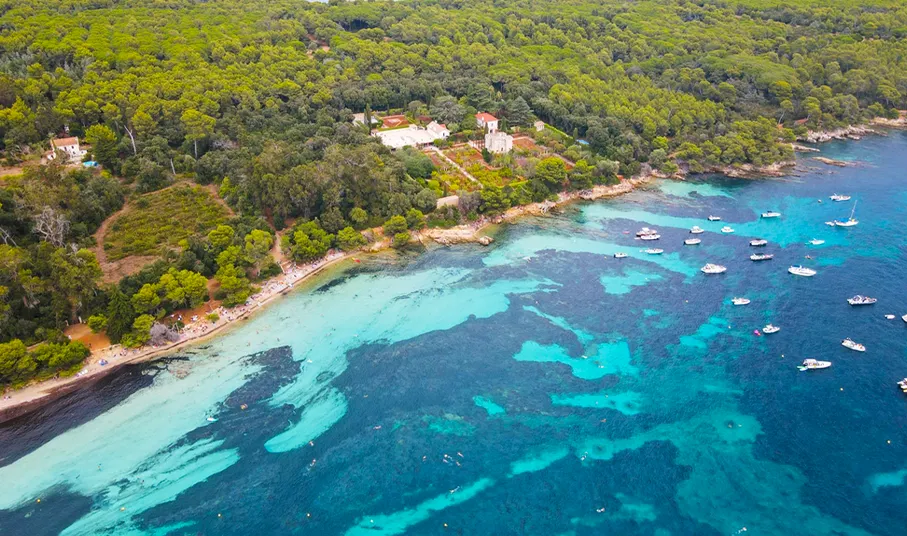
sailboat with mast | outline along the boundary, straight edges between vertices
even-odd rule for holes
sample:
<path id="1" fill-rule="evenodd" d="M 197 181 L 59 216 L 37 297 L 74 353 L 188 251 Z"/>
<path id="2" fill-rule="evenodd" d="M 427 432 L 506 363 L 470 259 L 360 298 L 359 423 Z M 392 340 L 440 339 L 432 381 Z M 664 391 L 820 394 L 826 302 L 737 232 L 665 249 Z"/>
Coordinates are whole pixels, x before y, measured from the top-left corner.
<path id="1" fill-rule="evenodd" d="M 840 227 L 849 227 L 856 226 L 859 222 L 854 217 L 856 202 L 855 200 L 852 210 L 851 214 L 848 220 L 844 221 L 836 220 L 834 221 L 834 225 Z"/>

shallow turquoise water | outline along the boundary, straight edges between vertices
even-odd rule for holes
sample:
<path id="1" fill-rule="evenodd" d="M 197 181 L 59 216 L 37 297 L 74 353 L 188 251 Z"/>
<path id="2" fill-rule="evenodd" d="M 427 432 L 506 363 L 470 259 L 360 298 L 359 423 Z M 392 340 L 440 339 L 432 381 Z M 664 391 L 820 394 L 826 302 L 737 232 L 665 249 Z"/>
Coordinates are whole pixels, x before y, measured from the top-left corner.
<path id="1" fill-rule="evenodd" d="M 662 182 L 615 200 L 575 205 L 548 219 L 528 219 L 503 231 L 493 246 L 439 249 L 395 261 L 373 259 L 320 280 L 313 289 L 295 292 L 236 329 L 171 361 L 133 367 L 25 418 L 0 426 L 0 483 L 0 530 L 0 534 L 563 534 L 682 535 L 765 534 L 897 534 L 907 532 L 907 401 L 893 383 L 907 374 L 907 325 L 882 315 L 907 313 L 907 183 L 907 135 L 822 146 L 824 155 L 859 162 L 854 168 L 830 168 L 802 158 L 796 177 L 750 181 L 713 177 L 689 182 Z M 851 204 L 828 201 L 831 192 L 853 194 L 860 226 L 846 230 L 827 227 L 822 222 L 849 215 Z M 647 256 L 633 232 L 643 226 L 659 228 L 664 256 Z M 748 261 L 750 238 L 765 237 L 776 259 L 758 264 Z M 795 366 L 806 356 L 832 360 L 829 370 L 801 373 Z M 853 309 L 844 299 L 860 292 L 880 298 L 875 306 Z M 801 262 L 820 271 L 815 278 L 794 278 L 785 269 Z M 706 228 L 700 247 L 682 246 L 692 224 Z M 708 261 L 728 265 L 727 274 L 705 277 L 698 269 Z M 839 345 L 848 336 L 868 345 L 864 355 Z M 761 338 L 752 332 L 771 321 L 783 329 Z M 761 220 L 758 214 L 773 208 L 784 213 L 780 220 Z M 730 305 L 733 296 L 748 296 L 754 303 L 743 308 Z M 813 237 L 827 240 L 819 247 L 805 243 Z M 189 369 L 183 380 L 172 371 Z"/>

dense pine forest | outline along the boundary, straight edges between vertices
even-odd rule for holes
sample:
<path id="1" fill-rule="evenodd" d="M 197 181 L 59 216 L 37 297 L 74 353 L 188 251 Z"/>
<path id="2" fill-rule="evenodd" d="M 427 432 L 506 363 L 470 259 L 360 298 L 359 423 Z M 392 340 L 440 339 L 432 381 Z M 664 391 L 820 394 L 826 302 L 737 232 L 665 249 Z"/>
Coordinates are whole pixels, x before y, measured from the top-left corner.
<path id="1" fill-rule="evenodd" d="M 758 167 L 792 158 L 791 142 L 808 131 L 861 123 L 875 117 L 896 118 L 907 94 L 907 5 L 888 0 L 593 1 L 580 0 L 303 2 L 226 0 L 4 0 L 0 10 L 0 344 L 0 386 L 66 370 L 86 357 L 87 348 L 62 336 L 62 329 L 81 320 L 130 347 L 149 342 L 157 322 L 173 311 L 214 298 L 229 306 L 245 302 L 257 281 L 281 272 L 270 252 L 276 242 L 289 260 L 311 261 L 333 248 L 355 249 L 374 237 L 365 230 L 383 225 L 401 242 L 422 225 L 448 225 L 573 189 L 614 182 L 647 169 L 698 172 L 748 164 Z M 364 126 L 394 113 L 410 124 L 445 123 L 451 137 L 436 144 L 449 151 L 389 150 Z M 511 154 L 492 155 L 464 144 L 483 136 L 474 116 L 483 111 L 501 119 L 501 129 L 527 137 Z M 89 165 L 47 160 L 53 138 L 80 139 Z M 148 260 L 128 274 L 105 271 L 105 265 L 130 257 Z M 435 210 L 437 198 L 459 194 L 458 205 Z M 209 296 L 207 279 L 216 280 L 218 289 Z"/>

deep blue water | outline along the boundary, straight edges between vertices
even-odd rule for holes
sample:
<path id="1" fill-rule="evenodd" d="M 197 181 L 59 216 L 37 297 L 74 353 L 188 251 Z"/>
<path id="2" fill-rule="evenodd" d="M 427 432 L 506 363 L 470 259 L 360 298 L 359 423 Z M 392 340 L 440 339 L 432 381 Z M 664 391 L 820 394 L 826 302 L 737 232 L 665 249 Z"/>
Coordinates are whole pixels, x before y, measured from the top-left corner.
<path id="1" fill-rule="evenodd" d="M 821 146 L 824 156 L 854 161 L 853 168 L 828 167 L 803 156 L 793 177 L 741 181 L 717 176 L 689 182 L 661 182 L 618 199 L 571 206 L 553 217 L 523 220 L 498 232 L 494 246 L 442 248 L 400 258 L 376 257 L 324 276 L 225 335 L 168 361 L 132 367 L 0 429 L 0 534 L 154 534 L 158 535 L 347 534 L 734 535 L 847 534 L 907 534 L 907 400 L 894 383 L 907 375 L 907 324 L 883 316 L 907 314 L 907 135 L 895 132 L 888 136 Z M 646 256 L 632 234 L 643 225 L 660 229 L 664 256 Z M 853 195 L 859 226 L 849 229 L 828 228 L 823 222 L 848 216 L 853 204 L 828 201 L 833 192 Z M 768 238 L 773 260 L 756 264 L 748 259 L 750 238 Z M 799 372 L 795 365 L 808 356 L 834 362 L 828 370 Z M 880 299 L 873 307 L 851 308 L 845 299 L 860 292 Z M 790 276 L 785 269 L 800 262 L 819 271 L 813 279 Z M 706 229 L 700 246 L 682 245 L 692 224 Z M 709 277 L 698 271 L 707 261 L 725 264 L 729 272 Z M 848 336 L 868 347 L 862 355 L 839 345 Z M 759 337 L 752 332 L 772 321 L 781 332 Z M 761 220 L 758 214 L 773 208 L 784 213 L 780 220 Z M 731 306 L 733 296 L 750 297 L 749 306 Z M 821 247 L 806 244 L 812 237 L 827 240 Z M 722 215 L 723 222 L 706 222 L 708 214 Z M 615 251 L 626 251 L 632 257 L 616 261 Z"/>

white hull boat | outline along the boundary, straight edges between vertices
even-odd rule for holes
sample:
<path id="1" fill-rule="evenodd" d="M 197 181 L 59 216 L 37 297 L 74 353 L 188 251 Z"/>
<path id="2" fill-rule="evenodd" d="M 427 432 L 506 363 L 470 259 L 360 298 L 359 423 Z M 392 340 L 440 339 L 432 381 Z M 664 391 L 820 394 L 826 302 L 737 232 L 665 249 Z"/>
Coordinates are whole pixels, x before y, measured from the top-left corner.
<path id="1" fill-rule="evenodd" d="M 641 237 L 647 235 L 652 235 L 657 234 L 657 230 L 648 228 L 649 227 L 643 227 L 641 230 L 636 233 L 636 237 Z"/>
<path id="2" fill-rule="evenodd" d="M 807 277 L 811 277 L 816 275 L 817 271 L 801 266 L 791 266 L 788 270 L 791 274 L 799 276 Z"/>
<path id="3" fill-rule="evenodd" d="M 656 234 L 647 234 L 649 235 L 644 235 L 637 237 L 641 240 L 647 241 L 651 241 L 660 239 L 660 235 Z"/>
<path id="4" fill-rule="evenodd" d="M 749 257 L 753 261 L 761 261 L 770 260 L 772 259 L 774 255 L 772 254 L 764 254 L 760 255 L 758 254 L 754 254 Z"/>
<path id="5" fill-rule="evenodd" d="M 694 227 L 690 229 L 690 233 L 695 234 L 700 234 L 704 232 L 705 231 L 701 228 L 697 226 L 694 226 Z"/>
<path id="6" fill-rule="evenodd" d="M 722 233 L 726 233 L 728 234 L 730 233 L 734 233 L 734 229 L 728 226 L 724 226 L 721 230 Z"/>
<path id="7" fill-rule="evenodd" d="M 833 201 L 838 202 L 849 201 L 851 198 L 851 196 L 835 194 L 832 195 L 828 198 Z"/>
<path id="8" fill-rule="evenodd" d="M 847 338 L 842 341 L 842 345 L 847 348 L 856 351 L 861 352 L 865 352 L 866 349 L 864 345 L 857 343 L 849 338 Z"/>
<path id="9" fill-rule="evenodd" d="M 628 254 L 620 252 L 614 254 L 614 258 L 619 259 L 625 258 L 628 257 Z"/>
<path id="10" fill-rule="evenodd" d="M 770 334 L 777 333 L 781 328 L 777 326 L 771 325 L 773 324 L 768 324 L 763 328 L 762 332 L 766 334 Z"/>
<path id="11" fill-rule="evenodd" d="M 855 208 L 856 202 L 855 202 L 850 216 L 848 220 L 844 221 L 836 220 L 834 222 L 835 226 L 840 227 L 850 227 L 858 225 L 859 222 L 854 217 Z"/>
<path id="12" fill-rule="evenodd" d="M 663 249 L 651 248 L 653 249 L 649 249 L 645 250 L 645 253 L 652 255 L 658 255 L 663 253 L 664 251 Z"/>
<path id="13" fill-rule="evenodd" d="M 831 362 L 827 361 L 821 361 L 813 359 L 807 359 L 797 368 L 801 371 L 811 370 L 815 370 L 827 368 L 831 366 Z"/>
<path id="14" fill-rule="evenodd" d="M 726 272 L 728 270 L 725 266 L 709 263 L 701 268 L 701 271 L 706 274 L 718 274 Z"/>
<path id="15" fill-rule="evenodd" d="M 762 247 L 767 245 L 769 241 L 762 239 L 756 239 L 749 242 L 750 246 L 757 247 Z"/>
<path id="16" fill-rule="evenodd" d="M 721 217 L 712 215 L 711 215 L 707 217 L 709 221 L 721 221 Z"/>
<path id="17" fill-rule="evenodd" d="M 835 227 L 836 225 L 834 221 L 826 221 L 825 224 L 832 227 Z"/>
<path id="18" fill-rule="evenodd" d="M 692 239 L 686 239 L 684 242 L 685 245 L 697 245 L 701 243 L 701 239 L 697 239 L 696 238 Z"/>
<path id="19" fill-rule="evenodd" d="M 782 217 L 780 212 L 773 211 L 770 211 L 761 214 L 761 217 L 765 219 L 776 218 Z"/>
<path id="20" fill-rule="evenodd" d="M 825 243 L 825 240 L 817 239 L 813 239 L 809 241 L 810 244 L 816 246 L 821 245 Z"/>
<path id="21" fill-rule="evenodd" d="M 847 300 L 849 304 L 853 306 L 866 305 L 871 305 L 877 302 L 877 299 L 866 296 L 857 295 Z"/>
<path id="22" fill-rule="evenodd" d="M 907 314 L 906 314 L 901 317 L 904 322 L 907 323 Z"/>
<path id="23" fill-rule="evenodd" d="M 736 297 L 732 299 L 732 301 L 733 305 L 738 306 L 747 305 L 751 303 L 751 300 L 746 298 L 740 298 Z"/>

